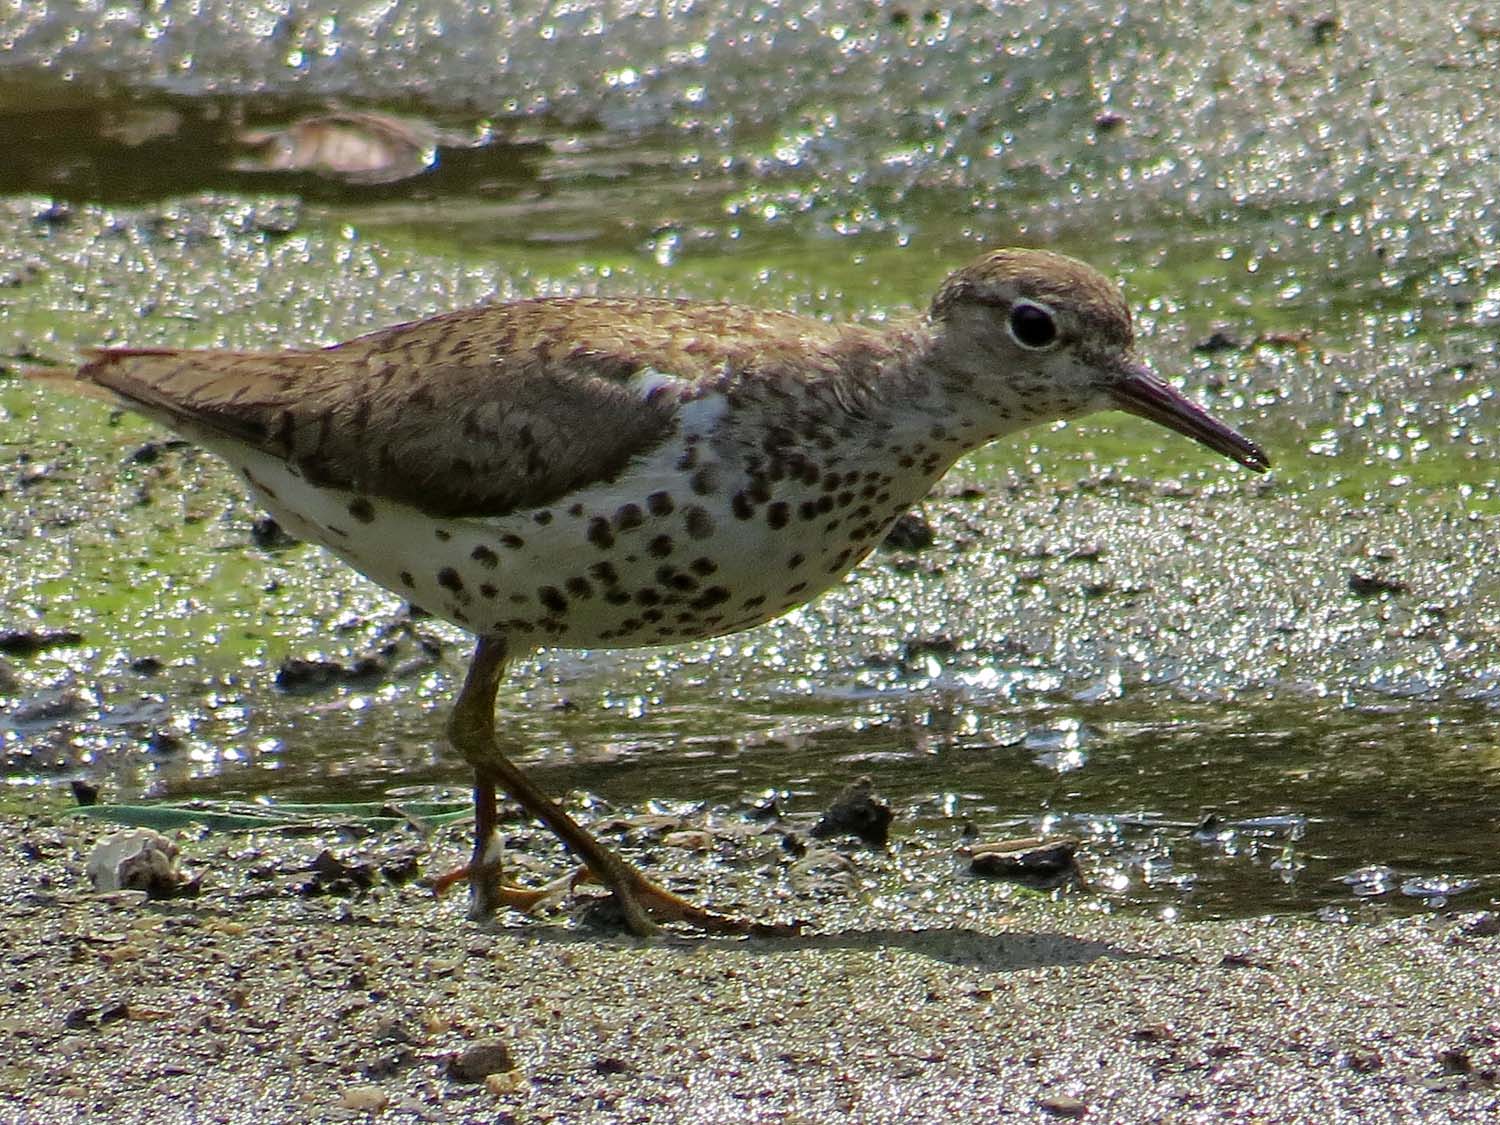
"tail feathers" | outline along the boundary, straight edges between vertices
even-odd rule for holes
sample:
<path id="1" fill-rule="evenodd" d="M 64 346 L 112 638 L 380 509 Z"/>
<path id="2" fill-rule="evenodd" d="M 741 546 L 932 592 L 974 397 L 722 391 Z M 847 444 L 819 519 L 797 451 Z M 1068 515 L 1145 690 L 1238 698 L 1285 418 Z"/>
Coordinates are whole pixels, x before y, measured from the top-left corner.
<path id="1" fill-rule="evenodd" d="M 21 377 L 74 395 L 90 398 L 117 406 L 127 405 L 119 396 L 106 387 L 95 382 L 87 372 L 99 361 L 92 357 L 89 362 L 80 367 L 25 365 L 16 370 Z M 91 349 L 89 354 L 96 357 L 106 349 Z"/>
<path id="2" fill-rule="evenodd" d="M 184 354 L 181 350 L 164 348 L 94 347 L 83 349 L 84 362 L 76 368 L 58 367 L 31 367 L 22 369 L 22 376 L 73 394 L 134 410 L 174 426 L 184 412 L 176 409 L 170 399 L 156 392 L 154 384 L 162 375 L 181 370 L 177 359 Z"/>

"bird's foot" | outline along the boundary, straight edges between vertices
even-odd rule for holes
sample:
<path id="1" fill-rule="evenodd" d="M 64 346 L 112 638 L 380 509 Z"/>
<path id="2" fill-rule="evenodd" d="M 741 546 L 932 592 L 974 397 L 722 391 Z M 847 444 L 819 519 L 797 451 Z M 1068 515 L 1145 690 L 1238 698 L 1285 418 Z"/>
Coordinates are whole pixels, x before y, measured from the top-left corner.
<path id="1" fill-rule="evenodd" d="M 489 866 L 478 880 L 473 878 L 473 864 L 468 864 L 435 877 L 427 882 L 436 894 L 442 895 L 460 882 L 468 881 L 470 885 L 470 903 L 468 918 L 479 921 L 489 918 L 502 909 L 510 909 L 525 913 L 534 913 L 560 903 L 587 874 L 587 870 L 581 867 L 540 887 L 526 887 L 501 880 L 498 866 Z"/>
<path id="2" fill-rule="evenodd" d="M 613 897 L 624 913 L 626 924 L 635 934 L 647 934 L 659 931 L 656 922 L 682 923 L 708 933 L 733 934 L 760 936 L 794 936 L 801 932 L 801 923 L 772 923 L 722 913 L 694 904 L 650 880 L 634 868 L 625 865 L 623 882 L 609 886 Z M 648 929 L 638 928 L 635 918 L 645 918 Z M 602 883 L 596 873 L 589 871 L 587 877 Z"/>
<path id="3" fill-rule="evenodd" d="M 661 932 L 659 923 L 681 923 L 709 933 L 763 936 L 794 936 L 801 931 L 801 923 L 769 923 L 722 913 L 696 905 L 655 883 L 626 865 L 622 885 L 609 887 L 614 902 L 619 906 L 625 926 L 640 937 Z M 608 886 L 585 866 L 535 889 L 504 882 L 499 876 L 499 864 L 486 862 L 482 878 L 473 878 L 474 864 L 465 865 L 433 878 L 429 883 L 439 896 L 461 881 L 469 880 L 471 890 L 468 917 L 476 921 L 485 920 L 504 907 L 529 914 L 559 903 L 583 881 Z"/>

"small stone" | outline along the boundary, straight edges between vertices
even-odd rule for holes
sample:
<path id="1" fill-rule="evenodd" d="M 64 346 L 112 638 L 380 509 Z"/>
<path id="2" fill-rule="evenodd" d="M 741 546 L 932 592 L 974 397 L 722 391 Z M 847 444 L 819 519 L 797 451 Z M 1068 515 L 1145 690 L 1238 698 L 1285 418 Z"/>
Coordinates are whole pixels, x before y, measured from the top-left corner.
<path id="1" fill-rule="evenodd" d="M 1071 1119 L 1079 1119 L 1085 1116 L 1087 1112 L 1087 1106 L 1079 1099 L 1066 1095 L 1049 1095 L 1038 1099 L 1037 1104 L 1042 1111 L 1051 1115 Z"/>
<path id="2" fill-rule="evenodd" d="M 72 209 L 67 203 L 53 201 L 34 215 L 34 220 L 41 225 L 54 228 L 58 228 L 67 225 L 72 221 L 73 215 Z"/>
<path id="3" fill-rule="evenodd" d="M 1349 577 L 1349 590 L 1360 597 L 1372 597 L 1389 594 L 1394 595 L 1406 593 L 1409 588 L 1406 583 L 1376 575 L 1356 573 Z"/>
<path id="4" fill-rule="evenodd" d="M 1500 914 L 1488 911 L 1477 915 L 1467 920 L 1462 927 L 1462 932 L 1468 937 L 1491 937 L 1500 935 Z"/>
<path id="5" fill-rule="evenodd" d="M 80 633 L 69 630 L 47 631 L 23 630 L 0 630 L 0 652 L 14 656 L 30 656 L 49 648 L 63 646 L 73 646 L 81 643 L 83 639 Z"/>
<path id="6" fill-rule="evenodd" d="M 488 1092 L 497 1097 L 514 1095 L 520 1093 L 526 1089 L 528 1084 L 524 1073 L 518 1069 L 513 1069 L 508 1071 L 492 1073 L 485 1076 L 482 1082 Z"/>
<path id="7" fill-rule="evenodd" d="M 1467 1075 L 1473 1072 L 1474 1066 L 1471 1054 L 1462 1048 L 1455 1047 L 1445 1049 L 1439 1052 L 1436 1057 L 1439 1064 L 1445 1074 Z"/>
<path id="8" fill-rule="evenodd" d="M 275 680 L 276 687 L 289 692 L 318 690 L 337 682 L 345 676 L 345 670 L 342 665 L 331 661 L 294 658 L 285 659 L 278 669 Z"/>
<path id="9" fill-rule="evenodd" d="M 662 838 L 661 842 L 664 846 L 680 848 L 691 851 L 700 852 L 707 852 L 713 848 L 713 837 L 711 833 L 700 830 L 683 830 L 666 833 Z"/>
<path id="10" fill-rule="evenodd" d="M 919 551 L 931 547 L 935 541 L 935 535 L 930 523 L 926 518 L 915 512 L 905 512 L 897 519 L 888 532 L 883 544 L 885 549 L 904 551 Z"/>
<path id="11" fill-rule="evenodd" d="M 379 1086 L 365 1085 L 352 1087 L 345 1090 L 340 1097 L 339 1104 L 342 1108 L 363 1112 L 375 1113 L 383 1110 L 390 1104 L 389 1096 Z"/>
<path id="12" fill-rule="evenodd" d="M 809 834 L 820 839 L 836 835 L 853 835 L 871 847 L 884 847 L 888 842 L 893 813 L 889 805 L 873 794 L 873 786 L 870 778 L 863 776 L 840 792 Z"/>
<path id="13" fill-rule="evenodd" d="M 1076 837 L 1062 836 L 1049 839 L 1031 838 L 970 846 L 963 851 L 970 856 L 970 869 L 973 874 L 1024 880 L 1049 879 L 1057 876 L 1071 874 L 1076 870 L 1076 855 L 1080 842 Z"/>
<path id="14" fill-rule="evenodd" d="M 1244 348 L 1243 342 L 1225 330 L 1216 330 L 1203 340 L 1193 345 L 1193 351 L 1200 354 L 1210 354 L 1226 351 L 1237 351 Z"/>
<path id="15" fill-rule="evenodd" d="M 463 1050 L 448 1056 L 444 1069 L 446 1076 L 458 1082 L 475 1083 L 486 1081 L 490 1076 L 505 1074 L 517 1070 L 514 1057 L 506 1044 L 498 1040 L 487 1040 L 472 1044 Z"/>
<path id="16" fill-rule="evenodd" d="M 269 516 L 260 516 L 253 521 L 250 528 L 250 536 L 254 545 L 264 550 L 273 550 L 284 549 L 297 543 L 297 539 L 285 531 L 277 520 Z"/>

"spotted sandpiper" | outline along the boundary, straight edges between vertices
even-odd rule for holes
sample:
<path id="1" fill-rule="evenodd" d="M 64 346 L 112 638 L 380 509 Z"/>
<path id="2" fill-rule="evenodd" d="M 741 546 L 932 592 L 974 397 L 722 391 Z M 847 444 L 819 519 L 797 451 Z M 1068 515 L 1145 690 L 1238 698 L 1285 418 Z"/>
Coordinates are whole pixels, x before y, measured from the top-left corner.
<path id="1" fill-rule="evenodd" d="M 896 518 L 965 453 L 1031 424 L 1119 408 L 1175 430 L 1257 472 L 1269 467 L 1265 453 L 1148 371 L 1134 358 L 1131 316 L 1117 289 L 1088 265 L 1053 253 L 1012 249 L 989 252 L 948 276 L 925 313 L 881 326 L 848 325 L 729 304 L 647 298 L 541 298 L 480 306 L 385 329 L 326 349 L 265 352 L 111 348 L 92 351 L 69 385 L 116 400 L 210 448 L 237 470 L 261 504 L 296 535 L 321 544 L 372 579 L 479 638 L 447 730 L 452 744 L 475 771 L 475 853 L 468 869 L 472 917 L 536 903 L 538 892 L 503 882 L 496 822 L 497 784 L 550 828 L 615 897 L 631 931 L 646 934 L 666 920 L 735 933 L 778 928 L 700 908 L 652 882 L 588 833 L 511 763 L 495 733 L 494 700 L 507 661 L 538 647 L 636 647 L 715 637 L 766 622 L 823 592 L 867 555 Z"/>

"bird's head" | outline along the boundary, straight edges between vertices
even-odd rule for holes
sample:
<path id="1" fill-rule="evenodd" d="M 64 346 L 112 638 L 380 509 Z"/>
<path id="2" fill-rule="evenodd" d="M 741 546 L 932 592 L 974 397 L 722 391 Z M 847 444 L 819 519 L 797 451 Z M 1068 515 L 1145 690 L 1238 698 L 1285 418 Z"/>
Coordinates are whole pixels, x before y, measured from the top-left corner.
<path id="1" fill-rule="evenodd" d="M 1037 421 L 1073 417 L 1105 409 L 1118 409 L 1140 416 L 1183 434 L 1253 470 L 1266 471 L 1270 462 L 1260 448 L 1203 410 L 1150 371 L 1134 355 L 1131 315 L 1117 288 L 1089 265 L 1061 255 L 1035 250 L 1004 249 L 990 252 L 949 276 L 934 299 L 928 318 L 939 331 L 943 366 L 984 409 L 992 410 L 1004 430 Z"/>

